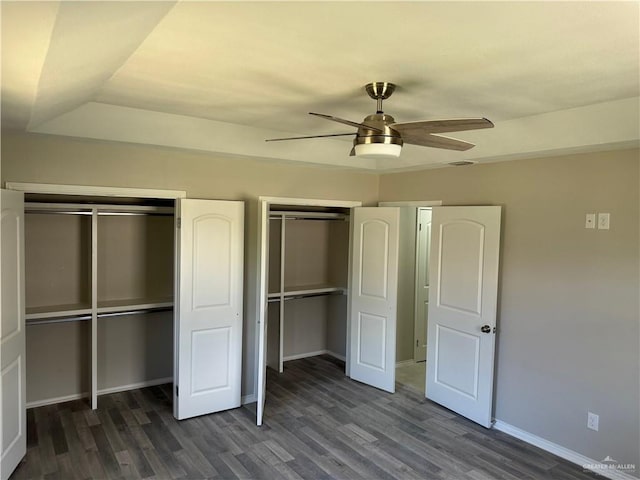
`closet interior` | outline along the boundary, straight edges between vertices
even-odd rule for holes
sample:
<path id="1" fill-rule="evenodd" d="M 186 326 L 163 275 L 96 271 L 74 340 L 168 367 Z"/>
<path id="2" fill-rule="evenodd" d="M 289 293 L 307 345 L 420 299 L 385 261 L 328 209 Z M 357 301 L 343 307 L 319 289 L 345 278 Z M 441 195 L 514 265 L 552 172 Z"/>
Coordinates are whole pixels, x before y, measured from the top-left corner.
<path id="1" fill-rule="evenodd" d="M 147 385 L 171 382 L 173 372 L 174 200 L 159 200 L 26 194 L 25 199 L 25 266 L 27 406 L 36 406 L 89 396 L 93 408 L 97 408 L 97 395 Z"/>
<path id="2" fill-rule="evenodd" d="M 269 212 L 269 228 L 267 365 L 282 373 L 285 361 L 323 354 L 329 354 L 344 361 L 346 353 L 347 296 L 349 249 L 349 208 L 307 207 L 271 204 Z"/>

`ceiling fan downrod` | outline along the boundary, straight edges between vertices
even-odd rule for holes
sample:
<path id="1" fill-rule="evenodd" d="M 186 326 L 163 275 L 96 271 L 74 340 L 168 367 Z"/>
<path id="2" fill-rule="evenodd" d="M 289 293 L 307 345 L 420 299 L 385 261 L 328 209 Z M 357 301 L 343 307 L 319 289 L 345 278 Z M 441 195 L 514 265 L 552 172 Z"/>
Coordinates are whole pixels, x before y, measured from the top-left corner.
<path id="1" fill-rule="evenodd" d="M 377 101 L 377 114 L 381 114 L 384 113 L 382 109 L 382 101 L 390 97 L 395 90 L 396 86 L 395 84 L 388 82 L 373 82 L 366 85 L 365 89 L 368 95 L 373 99 Z"/>

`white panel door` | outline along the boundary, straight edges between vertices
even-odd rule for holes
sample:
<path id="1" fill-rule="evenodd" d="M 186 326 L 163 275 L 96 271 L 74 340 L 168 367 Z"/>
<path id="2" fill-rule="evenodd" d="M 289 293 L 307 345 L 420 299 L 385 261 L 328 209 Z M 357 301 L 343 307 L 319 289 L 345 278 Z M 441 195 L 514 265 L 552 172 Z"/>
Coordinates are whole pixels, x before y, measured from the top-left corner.
<path id="1" fill-rule="evenodd" d="M 426 361 L 426 348 L 429 290 L 429 257 L 431 233 L 431 208 L 418 208 L 418 226 L 416 256 L 416 268 L 415 327 L 414 362 Z"/>
<path id="2" fill-rule="evenodd" d="M 177 206 L 178 226 L 176 236 L 177 259 L 176 272 L 175 339 L 176 343 L 175 366 L 174 414 L 178 420 L 241 406 L 241 375 L 243 308 L 243 256 L 244 206 L 243 202 L 179 199 Z"/>
<path id="3" fill-rule="evenodd" d="M 26 453 L 26 398 L 25 375 L 25 322 L 24 285 L 24 212 L 23 193 L 3 190 L 1 194 L 0 259 L 1 281 L 0 288 L 1 317 L 0 322 L 0 430 L 2 434 L 0 456 L 0 476 L 2 480 L 7 480 Z"/>
<path id="4" fill-rule="evenodd" d="M 426 397 L 488 428 L 492 422 L 492 407 L 499 254 L 501 207 L 434 207 L 432 212 L 432 233 L 430 259 L 430 292 L 428 332 Z"/>
<path id="5" fill-rule="evenodd" d="M 258 236 L 260 242 L 259 257 L 258 262 L 260 271 L 259 288 L 260 290 L 259 297 L 257 333 L 258 341 L 257 382 L 257 414 L 256 422 L 258 426 L 262 426 L 266 396 L 267 341 L 268 325 L 268 316 L 267 312 L 268 306 L 267 290 L 268 282 L 268 276 L 269 228 L 269 204 L 265 201 L 260 201 L 259 229 Z"/>
<path id="6" fill-rule="evenodd" d="M 395 388 L 396 331 L 398 267 L 399 209 L 392 207 L 361 207 L 353 209 L 352 222 L 352 232 L 351 275 L 349 304 L 350 328 L 350 348 L 348 357 L 350 378 L 393 393 Z"/>

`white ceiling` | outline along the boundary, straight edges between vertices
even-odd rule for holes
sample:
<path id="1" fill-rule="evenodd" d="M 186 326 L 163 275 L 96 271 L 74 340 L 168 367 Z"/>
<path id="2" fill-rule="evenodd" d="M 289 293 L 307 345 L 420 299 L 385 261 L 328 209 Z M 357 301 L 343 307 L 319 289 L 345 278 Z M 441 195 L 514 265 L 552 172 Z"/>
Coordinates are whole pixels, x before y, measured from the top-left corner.
<path id="1" fill-rule="evenodd" d="M 640 2 L 103 2 L 1 2 L 2 25 L 2 127 L 44 133 L 169 146 L 281 161 L 292 161 L 384 171 L 439 166 L 455 160 L 494 161 L 561 153 L 636 146 L 640 140 Z M 478 145 L 465 153 L 405 145 L 399 159 L 380 161 L 349 157 L 350 138 L 264 143 L 265 138 L 354 131 L 349 127 L 306 115 L 310 110 L 359 121 L 376 109 L 362 88 L 369 81 L 392 81 L 400 86 L 383 108 L 399 121 L 484 116 L 494 121 L 496 128 L 450 135 Z"/>

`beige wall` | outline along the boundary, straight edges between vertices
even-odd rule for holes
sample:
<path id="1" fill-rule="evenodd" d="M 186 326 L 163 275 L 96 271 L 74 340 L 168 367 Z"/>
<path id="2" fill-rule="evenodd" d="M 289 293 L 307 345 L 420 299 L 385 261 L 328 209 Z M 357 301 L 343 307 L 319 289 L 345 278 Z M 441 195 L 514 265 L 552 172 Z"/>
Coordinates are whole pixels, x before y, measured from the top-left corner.
<path id="1" fill-rule="evenodd" d="M 218 157 L 208 154 L 155 147 L 84 140 L 53 136 L 2 132 L 1 182 L 26 182 L 182 190 L 191 198 L 245 200 L 246 235 L 245 240 L 245 320 L 243 358 L 243 396 L 254 392 L 256 291 L 257 279 L 257 196 L 316 198 L 361 201 L 366 205 L 375 205 L 378 193 L 378 176 L 344 169 L 320 168 L 287 164 L 275 164 L 257 160 Z"/>
<path id="2" fill-rule="evenodd" d="M 243 393 L 252 393 L 254 384 L 256 259 L 257 195 L 359 200 L 370 206 L 379 200 L 441 200 L 446 204 L 494 204 L 503 206 L 503 226 L 500 305 L 495 398 L 496 418 L 599 461 L 608 454 L 620 462 L 640 465 L 639 360 L 639 151 L 630 150 L 394 174 L 380 176 L 343 170 L 276 164 L 159 148 L 33 135 L 2 134 L 2 181 L 16 181 L 186 190 L 189 197 L 247 200 L 246 283 L 246 315 Z M 590 212 L 610 212 L 611 231 L 584 230 L 584 214 Z M 586 411 L 600 414 L 600 432 L 586 430 Z"/>
<path id="3" fill-rule="evenodd" d="M 266 161 L 217 156 L 205 153 L 139 145 L 96 141 L 35 134 L 25 135 L 2 132 L 2 182 L 9 181 L 184 190 L 190 198 L 234 200 L 249 200 L 261 195 L 266 196 L 359 200 L 372 205 L 377 199 L 378 176 L 336 168 L 317 168 L 284 163 L 276 164 Z"/>
<path id="4" fill-rule="evenodd" d="M 640 467 L 639 328 L 639 150 L 628 150 L 384 175 L 380 179 L 380 200 L 442 200 L 444 205 L 503 205 L 503 223 L 495 401 L 495 417 L 500 420 L 599 461 L 608 455 L 623 463 L 634 463 Z M 585 214 L 589 212 L 610 212 L 611 230 L 585 230 Z M 600 415 L 600 431 L 596 432 L 586 429 L 587 410 Z"/>

